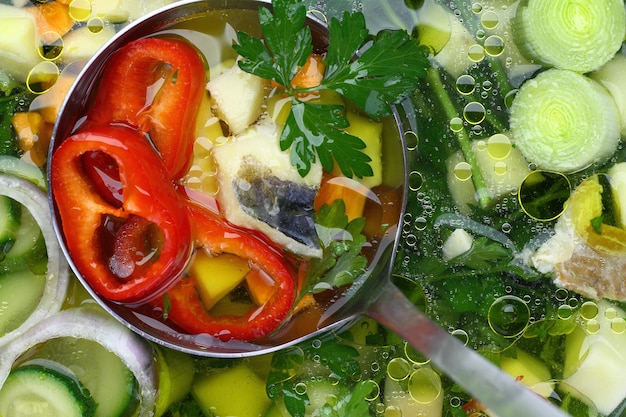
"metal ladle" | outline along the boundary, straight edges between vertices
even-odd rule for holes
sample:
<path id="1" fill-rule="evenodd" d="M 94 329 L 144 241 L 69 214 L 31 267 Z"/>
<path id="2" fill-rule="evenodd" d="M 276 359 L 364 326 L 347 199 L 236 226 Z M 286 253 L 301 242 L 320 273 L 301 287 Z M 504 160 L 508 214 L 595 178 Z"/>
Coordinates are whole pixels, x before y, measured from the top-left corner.
<path id="1" fill-rule="evenodd" d="M 68 261 L 91 295 L 111 314 L 134 331 L 152 341 L 190 354 L 217 357 L 244 357 L 272 352 L 349 324 L 362 315 L 366 315 L 395 332 L 428 358 L 451 378 L 500 417 L 524 417 L 528 416 L 559 417 L 567 415 L 548 401 L 518 383 L 493 364 L 440 327 L 411 303 L 391 281 L 392 263 L 400 236 L 398 226 L 388 229 L 370 269 L 349 289 L 347 294 L 327 311 L 323 322 L 317 331 L 283 344 L 270 346 L 239 342 L 221 342 L 206 335 L 187 335 L 175 334 L 146 316 L 102 299 L 90 289 L 73 264 L 65 245 L 59 219 L 54 215 L 54 226 Z M 52 153 L 63 139 L 70 135 L 87 105 L 90 93 L 97 83 L 105 62 L 116 49 L 132 40 L 149 35 L 189 16 L 200 16 L 208 10 L 229 9 L 244 9 L 256 11 L 260 4 L 269 4 L 263 0 L 188 0 L 179 2 L 150 14 L 122 30 L 89 61 L 81 71 L 64 104 L 54 129 L 51 149 Z M 311 16 L 309 23 L 314 33 L 324 38 L 326 32 L 324 24 Z M 401 134 L 399 138 L 398 155 L 407 167 L 407 154 Z M 54 197 L 50 195 L 50 204 L 55 213 Z"/>

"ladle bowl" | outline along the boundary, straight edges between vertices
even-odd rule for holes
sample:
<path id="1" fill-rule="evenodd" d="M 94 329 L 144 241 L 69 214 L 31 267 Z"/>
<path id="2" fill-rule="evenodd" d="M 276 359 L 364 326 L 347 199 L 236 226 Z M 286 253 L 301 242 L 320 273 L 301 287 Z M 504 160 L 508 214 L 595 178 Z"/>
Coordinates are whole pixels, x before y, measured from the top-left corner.
<path id="1" fill-rule="evenodd" d="M 194 355 L 228 358 L 258 355 L 275 351 L 351 324 L 360 316 L 367 315 L 398 334 L 431 360 L 434 364 L 501 417 L 537 415 L 545 417 L 566 415 L 531 391 L 523 387 L 488 361 L 437 325 L 411 303 L 391 281 L 392 264 L 400 234 L 401 215 L 396 226 L 387 229 L 369 269 L 326 311 L 316 331 L 279 345 L 268 345 L 233 341 L 223 342 L 207 335 L 187 335 L 167 328 L 161 323 L 143 314 L 104 299 L 91 289 L 73 263 L 65 244 L 59 216 L 56 209 L 54 195 L 50 192 L 50 201 L 55 229 L 69 263 L 92 297 L 109 313 L 138 334 L 156 343 Z M 135 22 L 122 30 L 84 65 L 64 103 L 54 128 L 51 146 L 51 154 L 72 133 L 88 105 L 92 90 L 96 87 L 106 62 L 113 52 L 128 42 L 165 30 L 173 24 L 192 17 L 196 18 L 212 10 L 248 10 L 255 13 L 259 6 L 271 7 L 270 2 L 259 0 L 186 0 L 158 10 Z M 403 139 L 403 128 L 410 123 L 406 117 L 413 112 L 410 104 L 396 106 L 394 122 L 397 127 L 396 143 L 388 144 L 390 152 L 395 152 L 407 167 L 407 154 Z M 316 40 L 323 45 L 327 42 L 325 23 L 312 15 L 307 19 Z M 405 171 L 404 185 L 408 184 Z"/>

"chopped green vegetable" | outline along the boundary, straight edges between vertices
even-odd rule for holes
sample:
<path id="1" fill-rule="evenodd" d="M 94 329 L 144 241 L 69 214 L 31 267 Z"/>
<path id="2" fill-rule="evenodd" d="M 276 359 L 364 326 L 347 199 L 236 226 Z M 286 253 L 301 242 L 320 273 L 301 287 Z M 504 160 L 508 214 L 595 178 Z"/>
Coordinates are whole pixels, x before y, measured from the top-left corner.
<path id="1" fill-rule="evenodd" d="M 361 217 L 349 221 L 345 209 L 345 203 L 343 199 L 338 199 L 333 202 L 332 206 L 324 205 L 316 215 L 316 227 L 323 250 L 322 258 L 312 260 L 307 282 L 307 288 L 301 293 L 306 294 L 307 292 L 316 293 L 335 287 L 340 287 L 352 283 L 355 278 L 362 274 L 367 264 L 367 258 L 361 254 L 361 250 L 367 239 L 362 233 L 365 223 L 365 218 Z"/>
<path id="2" fill-rule="evenodd" d="M 569 70 L 549 69 L 523 84 L 516 96 L 510 110 L 510 125 L 514 143 L 529 162 L 534 164 L 539 168 L 568 173 L 579 171 L 592 165 L 602 163 L 615 152 L 620 141 L 620 122 L 615 103 L 606 90 L 596 82 L 585 76 Z"/>
<path id="3" fill-rule="evenodd" d="M 349 125 L 342 106 L 332 105 L 316 105 L 296 98 L 298 93 L 326 90 L 334 90 L 356 105 L 375 120 L 392 114 L 391 104 L 397 104 L 415 90 L 419 78 L 424 76 L 429 65 L 426 48 L 416 46 L 405 31 L 382 31 L 360 56 L 355 57 L 368 40 L 368 31 L 365 26 L 365 19 L 361 13 L 344 13 L 341 20 L 333 17 L 329 25 L 329 41 L 325 73 L 320 86 L 305 88 L 293 88 L 291 81 L 305 62 L 312 50 L 312 35 L 309 27 L 304 25 L 306 18 L 306 9 L 300 0 L 288 0 L 274 4 L 274 14 L 264 8 L 259 8 L 259 19 L 262 29 L 265 43 L 244 33 L 238 33 L 238 43 L 232 47 L 244 58 L 238 64 L 245 71 L 273 81 L 282 86 L 292 97 L 292 107 L 280 139 L 281 149 L 285 151 L 290 149 L 292 163 L 304 177 L 318 157 L 326 171 L 331 172 L 336 161 L 344 175 L 360 177 L 371 176 L 373 172 L 369 165 L 370 159 L 363 151 L 365 145 L 362 140 L 342 131 Z"/>
<path id="4" fill-rule="evenodd" d="M 613 57 L 620 48 L 626 34 L 626 13 L 623 0 L 591 0 L 581 1 L 559 0 L 523 0 L 517 10 L 515 25 L 516 34 L 520 48 L 529 58 L 537 60 L 545 65 L 584 73 L 598 69 Z"/>

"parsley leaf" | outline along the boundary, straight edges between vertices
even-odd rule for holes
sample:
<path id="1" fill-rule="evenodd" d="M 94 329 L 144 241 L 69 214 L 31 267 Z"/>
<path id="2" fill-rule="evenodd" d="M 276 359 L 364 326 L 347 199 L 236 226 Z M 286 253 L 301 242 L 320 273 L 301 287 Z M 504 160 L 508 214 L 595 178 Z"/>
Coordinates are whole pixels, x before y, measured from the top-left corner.
<path id="1" fill-rule="evenodd" d="M 365 218 L 361 217 L 349 221 L 345 211 L 345 203 L 341 198 L 333 202 L 332 206 L 324 205 L 316 215 L 316 227 L 323 249 L 322 258 L 312 260 L 304 294 L 308 292 L 317 293 L 335 287 L 340 287 L 352 283 L 364 270 L 367 265 L 367 258 L 359 253 L 366 242 L 366 238 L 362 233 L 365 223 Z"/>
<path id="2" fill-rule="evenodd" d="M 425 76 L 429 64 L 426 51 L 413 43 L 406 32 L 386 30 L 379 33 L 366 50 L 351 63 L 350 59 L 358 53 L 358 42 L 363 43 L 366 38 L 365 21 L 362 13 L 350 14 L 346 12 L 341 22 L 333 18 L 329 27 L 330 39 L 327 61 L 328 67 L 322 85 L 343 95 L 355 104 L 371 117 L 376 120 L 392 114 L 390 103 L 398 103 L 416 88 L 418 79 Z M 336 39 L 343 44 L 335 45 Z"/>
<path id="3" fill-rule="evenodd" d="M 310 171 L 311 162 L 316 160 L 316 152 L 323 167 L 327 172 L 332 172 L 336 160 L 343 174 L 348 177 L 356 176 L 360 178 L 373 175 L 372 167 L 368 164 L 372 159 L 360 150 L 365 148 L 365 143 L 360 139 L 347 133 L 341 129 L 348 127 L 348 121 L 342 114 L 343 107 L 336 105 L 321 105 L 303 102 L 293 98 L 292 108 L 280 138 L 280 145 L 282 152 L 291 148 L 291 162 L 303 177 Z"/>
<path id="4" fill-rule="evenodd" d="M 399 103 L 416 89 L 420 77 L 425 76 L 429 63 L 427 50 L 414 44 L 406 31 L 384 31 L 371 39 L 362 13 L 344 13 L 341 20 L 333 17 L 329 25 L 329 44 L 325 61 L 326 71 L 319 86 L 306 88 L 293 88 L 291 82 L 313 50 L 311 30 L 306 24 L 306 9 L 302 0 L 275 0 L 273 4 L 273 13 L 264 7 L 259 8 L 259 20 L 263 35 L 263 41 L 239 31 L 234 50 L 243 58 L 237 62 L 242 70 L 277 83 L 292 97 L 292 106 L 280 139 L 281 149 L 286 152 L 289 148 L 291 162 L 303 177 L 309 172 L 312 164 L 319 160 L 326 171 L 331 172 L 336 161 L 344 176 L 360 178 L 373 175 L 369 157 L 363 151 L 366 145 L 361 139 L 343 131 L 349 126 L 344 107 L 336 105 L 313 104 L 297 98 L 300 93 L 327 90 L 335 91 L 375 120 L 392 114 L 391 105 Z"/>

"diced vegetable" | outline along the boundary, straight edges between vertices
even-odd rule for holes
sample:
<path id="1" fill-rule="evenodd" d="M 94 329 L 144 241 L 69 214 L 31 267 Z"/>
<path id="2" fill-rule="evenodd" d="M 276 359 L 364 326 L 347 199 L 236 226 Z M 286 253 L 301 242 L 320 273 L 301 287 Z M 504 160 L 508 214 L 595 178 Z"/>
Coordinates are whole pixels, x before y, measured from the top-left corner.
<path id="1" fill-rule="evenodd" d="M 607 89 L 615 101 L 621 118 L 621 137 L 626 138 L 626 75 L 626 55 L 621 54 L 617 54 L 614 58 L 597 71 L 588 75 L 592 78 L 597 81 Z"/>
<path id="2" fill-rule="evenodd" d="M 192 357 L 184 353 L 160 346 L 155 346 L 155 351 L 157 360 L 159 377 L 158 394 L 155 412 L 155 416 L 159 417 L 164 414 L 168 407 L 172 404 L 183 399 L 190 391 L 194 376 L 194 363 Z"/>
<path id="3" fill-rule="evenodd" d="M 375 121 L 356 112 L 351 111 L 347 111 L 346 116 L 351 125 L 344 130 L 348 133 L 359 138 L 364 141 L 366 146 L 362 151 L 371 158 L 370 165 L 372 169 L 372 175 L 361 178 L 354 178 L 368 188 L 372 188 L 381 184 L 383 171 L 382 160 L 382 143 L 383 123 Z"/>
<path id="4" fill-rule="evenodd" d="M 91 28 L 84 26 L 73 30 L 63 37 L 63 51 L 61 58 L 64 63 L 69 63 L 88 59 L 95 54 L 97 50 L 101 47 L 115 35 L 115 29 L 109 25 L 104 25 L 100 31 L 94 32 Z"/>
<path id="5" fill-rule="evenodd" d="M 39 33 L 40 33 L 43 38 L 51 32 L 59 36 L 63 36 L 71 30 L 75 23 L 74 19 L 70 15 L 69 10 L 69 6 L 57 1 L 47 1 L 42 3 L 37 2 L 36 5 L 25 8 L 25 10 L 32 14 L 35 18 Z"/>
<path id="6" fill-rule="evenodd" d="M 71 374 L 66 374 L 56 369 L 44 367 L 39 365 L 22 366 L 11 373 L 0 390 L 0 415 L 10 417 L 91 417 L 95 408 L 95 403 L 89 394 Z"/>
<path id="7" fill-rule="evenodd" d="M 210 93 L 215 106 L 217 115 L 227 123 L 232 133 L 237 135 L 243 133 L 261 114 L 265 91 L 267 84 L 266 80 L 242 71 L 236 63 L 234 66 L 208 82 L 207 87 Z"/>
<path id="8" fill-rule="evenodd" d="M 472 235 L 463 229 L 458 229 L 454 230 L 450 236 L 443 242 L 442 251 L 443 260 L 446 261 L 450 260 L 465 253 L 471 249 L 474 239 Z"/>
<path id="9" fill-rule="evenodd" d="M 2 4 L 0 4 L 0 62 L 2 62 L 2 69 L 19 81 L 25 81 L 27 76 L 33 67 L 43 60 L 38 51 L 40 35 L 36 26 L 34 16 L 23 9 Z"/>
<path id="10" fill-rule="evenodd" d="M 472 62 L 468 57 L 469 48 L 477 42 L 468 30 L 450 10 L 443 6 L 433 3 L 428 2 L 420 11 L 420 17 L 421 23 L 418 27 L 419 41 L 433 50 L 435 60 L 439 66 L 454 77 L 458 77 L 467 71 Z"/>
<path id="11" fill-rule="evenodd" d="M 610 178 L 613 195 L 613 201 L 615 205 L 614 210 L 616 222 L 622 229 L 626 229 L 626 162 L 619 162 L 609 169 L 608 174 Z"/>
<path id="12" fill-rule="evenodd" d="M 27 269 L 36 274 L 45 274 L 47 268 L 46 247 L 39 225 L 30 212 L 26 207 L 22 206 L 20 210 L 19 228 L 16 233 L 15 240 L 10 250 L 6 253 L 5 258 L 0 264 L 0 274 L 21 271 Z"/>
<path id="13" fill-rule="evenodd" d="M 331 206 L 334 201 L 341 198 L 345 203 L 346 211 L 349 220 L 362 217 L 366 201 L 371 191 L 369 188 L 361 184 L 359 180 L 341 176 L 332 177 L 324 181 L 315 197 L 314 206 L 317 212 L 323 204 Z"/>
<path id="14" fill-rule="evenodd" d="M 36 165 L 41 167 L 45 164 L 47 157 L 47 153 L 52 133 L 52 124 L 46 123 L 39 112 L 30 111 L 15 113 L 12 117 L 12 123 L 17 135 L 19 141 L 18 145 L 20 149 L 28 154 L 30 160 Z"/>
<path id="15" fill-rule="evenodd" d="M 192 393 L 200 406 L 205 416 L 217 415 L 222 416 L 256 417 L 263 416 L 270 405 L 270 401 L 265 391 L 265 382 L 245 362 L 238 362 L 230 369 L 223 369 L 201 375 L 197 377 L 192 386 Z"/>
<path id="16" fill-rule="evenodd" d="M 517 10 L 515 28 L 518 45 L 527 56 L 549 66 L 585 73 L 599 68 L 612 58 L 620 48 L 626 34 L 626 13 L 623 0 L 589 0 L 572 2 L 568 0 L 526 0 L 521 2 Z"/>
<path id="17" fill-rule="evenodd" d="M 501 369 L 516 379 L 522 384 L 532 389 L 536 392 L 544 397 L 548 398 L 554 390 L 554 383 L 550 381 L 551 377 L 550 371 L 546 365 L 542 361 L 517 348 L 514 358 L 503 354 L 500 359 L 500 365 Z"/>
<path id="18" fill-rule="evenodd" d="M 514 144 L 519 148 L 526 159 L 540 168 L 569 173 L 581 170 L 595 163 L 599 164 L 606 160 L 616 149 L 620 140 L 620 123 L 615 102 L 601 85 L 585 76 L 568 70 L 550 69 L 525 82 L 518 91 L 510 110 L 510 127 Z"/>
<path id="19" fill-rule="evenodd" d="M 626 372 L 626 361 L 623 356 L 626 351 L 626 333 L 615 332 L 611 327 L 611 320 L 606 318 L 606 312 L 610 309 L 616 320 L 624 320 L 624 312 L 605 301 L 599 301 L 597 318 L 600 326 L 596 334 L 585 333 L 583 329 L 568 335 L 565 354 L 566 362 L 566 369 L 575 369 L 575 373 L 563 380 L 568 384 L 593 401 L 599 412 L 604 415 L 609 415 L 626 397 L 626 384 L 623 377 Z"/>
<path id="20" fill-rule="evenodd" d="M 498 201 L 516 191 L 526 176 L 530 171 L 528 163 L 518 148 L 508 145 L 509 149 L 504 152 L 500 149 L 496 152 L 492 151 L 488 140 L 477 140 L 472 142 L 472 147 L 477 165 L 482 175 L 486 189 L 491 201 Z M 458 208 L 465 213 L 469 213 L 472 206 L 478 206 L 478 196 L 473 182 L 466 176 L 465 171 L 459 164 L 465 162 L 462 152 L 458 151 L 450 156 L 446 161 L 447 171 L 447 180 L 450 193 L 454 199 Z"/>
<path id="21" fill-rule="evenodd" d="M 242 283 L 250 269 L 247 260 L 231 254 L 223 254 L 215 256 L 211 256 L 202 251 L 197 251 L 188 274 L 195 277 L 197 281 L 197 289 L 200 297 L 206 309 L 209 310 L 224 297 Z"/>

